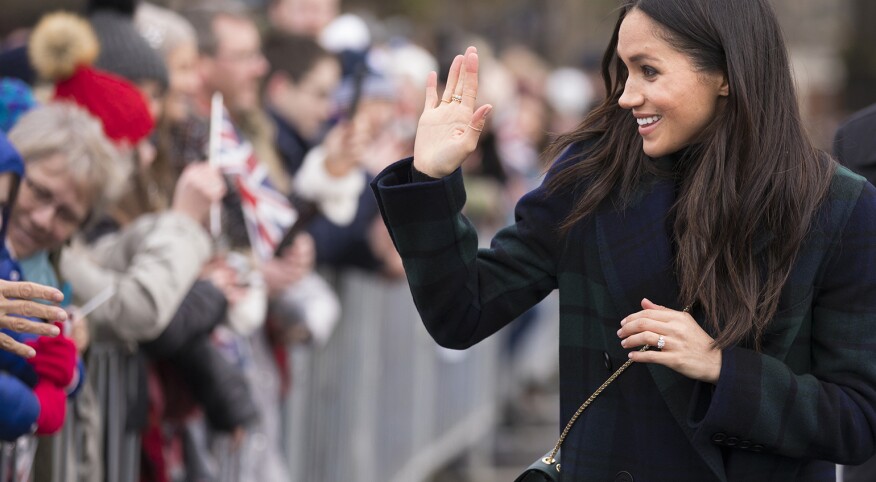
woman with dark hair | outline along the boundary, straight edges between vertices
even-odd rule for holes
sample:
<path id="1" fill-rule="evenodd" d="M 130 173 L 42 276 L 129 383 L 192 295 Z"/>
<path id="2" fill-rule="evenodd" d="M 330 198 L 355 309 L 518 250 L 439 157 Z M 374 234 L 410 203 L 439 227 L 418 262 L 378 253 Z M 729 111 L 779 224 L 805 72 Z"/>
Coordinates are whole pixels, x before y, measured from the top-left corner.
<path id="1" fill-rule="evenodd" d="M 835 463 L 861 463 L 876 451 L 876 213 L 876 189 L 813 148 L 802 127 L 785 45 L 768 0 L 642 0 L 625 2 L 602 64 L 607 96 L 575 131 L 559 138 L 547 153 L 555 159 L 542 186 L 519 201 L 514 225 L 498 233 L 489 249 L 477 251 L 477 234 L 459 212 L 466 199 L 459 167 L 475 146 L 491 106 L 476 107 L 478 58 L 473 47 L 453 62 L 444 96 L 438 98 L 435 73 L 429 79 L 413 157 L 387 168 L 372 185 L 406 269 L 411 289 L 427 329 L 441 345 L 462 350 L 491 335 L 553 290 L 560 289 L 561 420 L 565 425 L 589 396 L 626 360 L 634 362 L 583 411 L 564 436 L 560 470 L 565 480 L 671 480 L 676 481 L 835 480 Z"/>

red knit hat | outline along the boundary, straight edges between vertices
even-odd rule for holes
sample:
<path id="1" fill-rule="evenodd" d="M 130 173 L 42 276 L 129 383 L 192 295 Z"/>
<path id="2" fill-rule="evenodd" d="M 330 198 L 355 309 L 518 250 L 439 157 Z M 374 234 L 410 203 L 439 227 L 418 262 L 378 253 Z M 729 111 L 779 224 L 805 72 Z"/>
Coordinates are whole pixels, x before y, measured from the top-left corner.
<path id="1" fill-rule="evenodd" d="M 123 78 L 99 70 L 92 67 L 83 66 L 78 68 L 70 78 L 60 81 L 56 84 L 55 99 L 68 99 L 76 102 L 102 121 L 105 133 L 111 139 L 117 142 L 135 145 L 152 131 L 154 123 L 143 95 L 137 88 Z"/>
<path id="2" fill-rule="evenodd" d="M 29 54 L 33 65 L 42 77 L 54 81 L 56 86 L 55 99 L 73 101 L 101 120 L 106 136 L 119 144 L 135 145 L 150 133 L 154 125 L 146 100 L 136 86 L 122 78 L 91 66 L 99 52 L 99 44 L 91 27 L 83 18 L 68 13 L 58 12 L 44 16 L 34 29 L 29 42 Z"/>

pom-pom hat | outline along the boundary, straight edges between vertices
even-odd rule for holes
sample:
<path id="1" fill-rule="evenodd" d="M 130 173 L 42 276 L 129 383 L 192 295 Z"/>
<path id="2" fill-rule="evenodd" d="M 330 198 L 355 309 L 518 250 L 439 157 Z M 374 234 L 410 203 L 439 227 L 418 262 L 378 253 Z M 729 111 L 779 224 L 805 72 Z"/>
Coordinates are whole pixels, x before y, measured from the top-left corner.
<path id="1" fill-rule="evenodd" d="M 99 54 L 99 46 L 96 36 L 87 21 L 73 14 L 59 12 L 47 15 L 38 23 L 33 32 L 29 44 L 29 53 L 32 63 L 41 77 L 55 82 L 55 99 L 73 101 L 101 120 L 106 136 L 119 144 L 135 145 L 147 136 L 155 126 L 144 96 L 133 84 L 122 78 L 95 68 L 91 66 Z"/>

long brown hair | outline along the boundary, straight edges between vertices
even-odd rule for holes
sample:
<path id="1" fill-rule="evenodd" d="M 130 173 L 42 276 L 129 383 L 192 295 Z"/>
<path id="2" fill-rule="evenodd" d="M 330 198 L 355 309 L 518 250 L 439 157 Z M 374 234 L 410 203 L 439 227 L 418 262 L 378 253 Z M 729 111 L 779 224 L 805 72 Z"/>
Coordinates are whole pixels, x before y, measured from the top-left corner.
<path id="1" fill-rule="evenodd" d="M 729 96 L 721 101 L 715 118 L 685 152 L 679 163 L 679 193 L 674 209 L 675 267 L 680 285 L 681 302 L 695 301 L 705 314 L 707 327 L 716 335 L 716 347 L 723 348 L 742 342 L 758 348 L 766 326 L 776 313 L 780 295 L 817 210 L 827 192 L 834 167 L 833 161 L 813 147 L 802 126 L 785 46 L 777 20 L 767 0 L 632 0 L 625 2 L 602 62 L 602 74 L 608 96 L 575 131 L 558 137 L 546 154 L 555 158 L 572 144 L 590 140 L 593 147 L 551 179 L 548 186 L 552 191 L 587 185 L 561 229 L 564 233 L 615 192 L 627 203 L 642 181 L 648 161 L 631 114 L 618 105 L 628 73 L 617 55 L 618 31 L 627 13 L 635 7 L 663 26 L 662 36 L 675 48 L 689 56 L 698 71 L 723 72 L 729 84 Z"/>

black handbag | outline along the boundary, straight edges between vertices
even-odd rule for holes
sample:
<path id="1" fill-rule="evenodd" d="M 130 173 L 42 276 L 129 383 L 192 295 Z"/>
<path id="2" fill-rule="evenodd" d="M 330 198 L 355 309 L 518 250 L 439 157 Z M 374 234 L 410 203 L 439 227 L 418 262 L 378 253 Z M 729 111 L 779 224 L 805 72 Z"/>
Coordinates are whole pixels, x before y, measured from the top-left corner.
<path id="1" fill-rule="evenodd" d="M 515 479 L 515 482 L 560 482 L 560 466 L 558 458 L 559 453 L 558 451 L 555 458 L 549 453 L 533 462 L 522 474 Z"/>
<path id="2" fill-rule="evenodd" d="M 572 427 L 581 414 L 604 389 L 632 364 L 633 360 L 628 360 L 615 371 L 578 409 L 566 425 L 552 451 L 534 462 L 520 475 L 513 482 L 559 482 L 561 479 L 560 475 L 561 467 L 559 456 L 561 446 Z M 642 347 L 639 351 L 648 351 L 651 347 L 647 345 Z M 689 312 L 693 305 L 689 305 L 682 311 Z M 662 349 L 662 336 L 657 348 Z"/>

